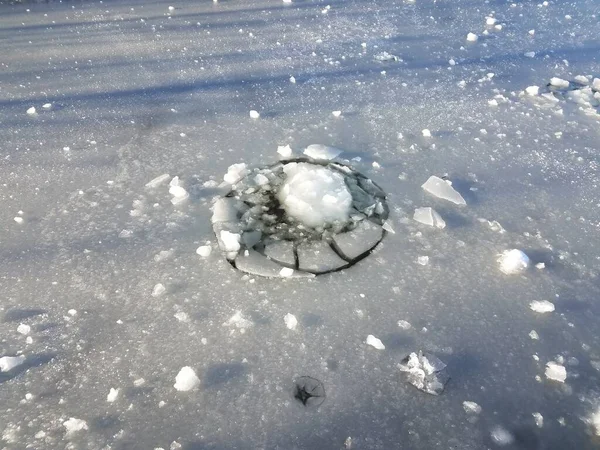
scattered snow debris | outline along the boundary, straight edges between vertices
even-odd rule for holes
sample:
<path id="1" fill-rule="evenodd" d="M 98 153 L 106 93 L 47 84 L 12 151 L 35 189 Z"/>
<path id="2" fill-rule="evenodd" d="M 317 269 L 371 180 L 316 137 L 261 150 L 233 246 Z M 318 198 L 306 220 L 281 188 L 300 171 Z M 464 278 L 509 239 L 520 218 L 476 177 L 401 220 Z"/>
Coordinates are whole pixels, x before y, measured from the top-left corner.
<path id="1" fill-rule="evenodd" d="M 173 387 L 178 391 L 189 391 L 199 386 L 200 384 L 200 380 L 197 376 L 194 370 L 190 366 L 182 367 L 176 377 L 176 381 Z"/>
<path id="2" fill-rule="evenodd" d="M 431 131 L 428 129 L 423 129 L 422 132 L 423 137 L 428 137 L 426 138 L 432 137 Z"/>
<path id="3" fill-rule="evenodd" d="M 23 354 L 19 356 L 13 357 L 8 356 L 0 357 L 0 372 L 7 372 L 15 368 L 24 363 L 26 358 Z"/>
<path id="4" fill-rule="evenodd" d="M 562 383 L 566 380 L 567 375 L 566 368 L 562 365 L 553 361 L 551 361 L 546 364 L 545 374 L 548 379 Z"/>
<path id="5" fill-rule="evenodd" d="M 418 256 L 417 261 L 418 264 L 424 266 L 428 265 L 429 261 L 429 257 L 427 256 Z"/>
<path id="6" fill-rule="evenodd" d="M 537 412 L 533 412 L 532 415 L 536 424 L 537 427 L 542 428 L 544 423 L 544 419 L 541 413 Z"/>
<path id="7" fill-rule="evenodd" d="M 539 340 L 539 336 L 537 332 L 535 330 L 531 330 L 533 331 L 530 331 L 529 336 L 532 340 Z"/>
<path id="8" fill-rule="evenodd" d="M 478 36 L 475 34 L 471 32 L 469 34 L 468 32 L 466 39 L 470 42 L 474 42 L 478 40 Z"/>
<path id="9" fill-rule="evenodd" d="M 537 301 L 538 300 L 530 302 L 530 309 L 538 313 L 546 313 L 553 312 L 555 309 L 555 305 L 549 301 L 545 300 Z"/>
<path id="10" fill-rule="evenodd" d="M 14 217 L 14 221 L 18 224 L 20 225 L 24 223 L 24 219 L 21 217 L 16 216 L 18 217 Z"/>
<path id="11" fill-rule="evenodd" d="M 252 321 L 248 320 L 242 314 L 239 310 L 223 324 L 225 326 L 232 326 L 238 328 L 242 333 L 245 332 L 245 329 L 249 328 L 253 325 Z"/>
<path id="12" fill-rule="evenodd" d="M 491 432 L 491 437 L 493 442 L 500 446 L 504 446 L 512 444 L 514 441 L 514 436 L 505 428 L 501 426 L 496 426 Z"/>
<path id="13" fill-rule="evenodd" d="M 155 188 L 167 181 L 170 177 L 170 175 L 166 173 L 165 173 L 153 179 L 147 183 L 146 183 L 145 187 L 151 188 Z"/>
<path id="14" fill-rule="evenodd" d="M 600 407 L 599 407 L 589 415 L 590 416 L 583 420 L 591 427 L 593 432 L 596 436 L 600 436 Z"/>
<path id="15" fill-rule="evenodd" d="M 249 113 L 250 118 L 254 119 L 258 119 L 260 116 L 259 112 L 255 110 L 251 110 Z"/>
<path id="16" fill-rule="evenodd" d="M 498 261 L 500 265 L 500 269 L 503 273 L 508 274 L 515 274 L 520 273 L 524 271 L 529 267 L 530 263 L 530 259 L 525 253 L 520 250 L 516 249 L 512 249 L 510 250 L 506 250 L 501 253 L 498 258 Z"/>
<path id="17" fill-rule="evenodd" d="M 397 323 L 398 327 L 403 328 L 401 329 L 407 330 L 411 328 L 413 326 L 407 321 L 403 320 L 399 320 Z"/>
<path id="18" fill-rule="evenodd" d="M 531 96 L 537 96 L 539 93 L 539 86 L 530 86 L 525 89 L 525 91 L 526 93 Z"/>
<path id="19" fill-rule="evenodd" d="M 284 321 L 287 328 L 291 330 L 295 330 L 298 324 L 297 318 L 292 314 L 288 313 L 284 316 Z"/>
<path id="20" fill-rule="evenodd" d="M 408 356 L 398 365 L 398 369 L 402 372 L 406 373 L 407 381 L 421 391 L 434 395 L 440 395 L 449 379 L 445 369 L 446 365 L 434 355 L 425 353 L 420 351 L 417 353 L 413 352 Z"/>
<path id="21" fill-rule="evenodd" d="M 113 403 L 117 398 L 119 393 L 119 389 L 111 388 L 108 394 L 107 395 L 106 401 L 110 403 Z"/>
<path id="22" fill-rule="evenodd" d="M 315 159 L 320 160 L 331 160 L 335 158 L 341 154 L 343 151 L 337 148 L 320 144 L 311 144 L 305 149 L 303 153 L 308 156 Z"/>
<path id="23" fill-rule="evenodd" d="M 239 164 L 234 164 L 228 167 L 228 171 L 224 176 L 224 181 L 229 184 L 234 184 L 247 175 L 249 172 L 245 163 L 237 163 Z"/>
<path id="24" fill-rule="evenodd" d="M 290 76 L 289 81 L 291 82 L 289 83 L 295 84 L 296 82 L 296 78 L 294 76 Z"/>
<path id="25" fill-rule="evenodd" d="M 42 108 L 47 110 L 52 109 L 52 105 L 51 103 L 47 103 L 43 105 Z"/>
<path id="26" fill-rule="evenodd" d="M 342 111 L 338 110 L 334 111 L 332 111 L 332 115 L 337 118 L 338 117 L 340 117 L 342 113 Z"/>
<path id="27" fill-rule="evenodd" d="M 63 422 L 63 425 L 66 429 L 66 433 L 68 437 L 78 431 L 88 430 L 88 426 L 86 421 L 79 419 L 71 417 L 67 421 Z"/>
<path id="28" fill-rule="evenodd" d="M 284 267 L 279 271 L 279 275 L 282 277 L 286 278 L 290 277 L 294 274 L 294 270 L 290 268 Z"/>
<path id="29" fill-rule="evenodd" d="M 463 408 L 467 414 L 480 414 L 482 410 L 481 406 L 475 402 L 469 401 L 463 401 Z"/>
<path id="30" fill-rule="evenodd" d="M 387 220 L 383 223 L 382 227 L 384 230 L 392 234 L 395 234 L 395 230 L 394 230 L 392 225 L 390 221 L 388 220 Z"/>
<path id="31" fill-rule="evenodd" d="M 26 110 L 27 114 L 31 115 L 35 115 L 36 113 L 36 108 L 34 107 L 30 107 L 27 111 Z"/>
<path id="32" fill-rule="evenodd" d="M 383 350 L 386 348 L 385 347 L 381 340 L 372 335 L 368 335 L 366 341 L 367 344 L 379 350 Z"/>
<path id="33" fill-rule="evenodd" d="M 375 55 L 374 54 L 374 59 L 381 62 L 400 61 L 402 59 L 397 56 L 384 51 Z"/>
<path id="34" fill-rule="evenodd" d="M 466 205 L 466 202 L 462 196 L 453 188 L 449 182 L 442 179 L 436 176 L 431 176 L 422 186 L 423 189 L 436 197 L 447 200 L 458 205 Z"/>
<path id="35" fill-rule="evenodd" d="M 207 257 L 211 254 L 212 250 L 212 247 L 209 245 L 205 245 L 197 248 L 196 253 L 202 257 Z"/>
<path id="36" fill-rule="evenodd" d="M 181 311 L 176 313 L 175 312 L 174 316 L 178 321 L 186 323 L 190 321 L 190 318 L 188 314 L 184 312 Z"/>
<path id="37" fill-rule="evenodd" d="M 342 175 L 327 168 L 305 163 L 287 164 L 283 169 L 287 177 L 283 185 L 278 192 L 278 199 L 282 207 L 289 216 L 297 220 L 306 226 L 315 228 L 338 222 L 342 223 L 347 222 L 352 205 L 353 198 Z"/>
<path id="38" fill-rule="evenodd" d="M 550 85 L 551 85 L 558 88 L 565 89 L 569 88 L 570 84 L 569 81 L 560 78 L 554 77 L 550 79 Z"/>
<path id="39" fill-rule="evenodd" d="M 236 233 L 232 233 L 226 230 L 222 230 L 220 233 L 220 238 L 224 248 L 227 253 L 236 253 L 240 250 L 241 246 L 240 242 L 241 238 L 241 235 Z"/>
<path id="40" fill-rule="evenodd" d="M 277 151 L 277 152 L 281 157 L 286 158 L 290 158 L 292 155 L 292 150 L 289 144 L 284 146 L 278 146 Z"/>
<path id="41" fill-rule="evenodd" d="M 24 324 L 19 324 L 17 328 L 17 332 L 23 335 L 27 335 L 30 333 L 31 329 L 32 328 L 28 325 Z"/>
<path id="42" fill-rule="evenodd" d="M 163 284 L 159 283 L 153 287 L 152 294 L 150 294 L 154 297 L 157 297 L 163 294 L 166 290 L 165 286 Z"/>
<path id="43" fill-rule="evenodd" d="M 537 54 L 533 51 L 528 52 L 524 53 L 524 56 L 528 58 L 534 58 L 536 55 Z"/>
<path id="44" fill-rule="evenodd" d="M 422 207 L 416 209 L 414 213 L 413 219 L 418 222 L 423 224 L 441 229 L 445 228 L 446 224 L 440 215 L 433 208 L 429 207 Z"/>

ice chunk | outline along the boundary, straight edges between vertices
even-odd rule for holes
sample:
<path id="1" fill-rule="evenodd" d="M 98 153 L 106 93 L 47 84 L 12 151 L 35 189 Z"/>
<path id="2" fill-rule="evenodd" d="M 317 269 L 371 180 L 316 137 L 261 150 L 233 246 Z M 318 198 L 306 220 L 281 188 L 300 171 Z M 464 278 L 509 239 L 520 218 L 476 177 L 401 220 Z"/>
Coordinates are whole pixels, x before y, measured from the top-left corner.
<path id="1" fill-rule="evenodd" d="M 585 419 L 584 419 L 587 424 L 591 427 L 595 436 L 600 436 L 600 407 L 594 411 Z"/>
<path id="2" fill-rule="evenodd" d="M 287 164 L 283 169 L 287 177 L 285 182 L 278 193 L 278 199 L 287 214 L 307 226 L 315 228 L 322 227 L 335 222 L 345 222 L 348 218 L 353 199 L 342 175 L 329 169 L 311 164 L 303 163 Z"/>
<path id="3" fill-rule="evenodd" d="M 556 77 L 552 77 L 550 80 L 550 85 L 551 85 L 558 88 L 565 89 L 569 88 L 570 83 L 566 80 Z"/>
<path id="4" fill-rule="evenodd" d="M 165 286 L 161 283 L 157 283 L 153 288 L 151 296 L 152 295 L 153 297 L 157 297 L 163 294 L 166 290 Z"/>
<path id="5" fill-rule="evenodd" d="M 555 308 L 554 304 L 546 300 L 536 301 L 538 300 L 530 302 L 530 309 L 538 313 L 547 313 L 552 312 L 556 309 Z"/>
<path id="6" fill-rule="evenodd" d="M 284 268 L 279 264 L 256 251 L 251 249 L 245 251 L 240 253 L 235 259 L 235 264 L 238 269 L 244 272 L 265 277 L 292 277 L 294 278 L 299 277 L 314 276 L 311 274 L 307 274 L 303 272 L 298 272 L 286 267 Z"/>
<path id="7" fill-rule="evenodd" d="M 67 421 L 63 422 L 63 426 L 65 427 L 67 436 L 71 435 L 78 431 L 88 430 L 88 426 L 86 421 L 72 417 L 67 420 Z"/>
<path id="8" fill-rule="evenodd" d="M 537 332 L 535 330 L 531 330 L 529 334 L 529 337 L 533 340 L 539 340 L 539 336 Z"/>
<path id="9" fill-rule="evenodd" d="M 381 62 L 402 61 L 400 60 L 402 59 L 395 55 L 389 53 L 385 51 L 384 51 L 374 55 L 374 59 Z"/>
<path id="10" fill-rule="evenodd" d="M 423 137 L 428 137 L 426 138 L 432 137 L 431 131 L 428 129 L 423 129 L 422 132 Z"/>
<path id="11" fill-rule="evenodd" d="M 469 401 L 463 401 L 463 408 L 467 414 L 480 414 L 482 410 L 481 406 L 475 402 Z"/>
<path id="12" fill-rule="evenodd" d="M 526 93 L 531 96 L 537 96 L 539 93 L 539 86 L 530 86 L 525 89 L 525 91 Z"/>
<path id="13" fill-rule="evenodd" d="M 169 188 L 169 193 L 174 197 L 179 199 L 183 198 L 187 198 L 189 195 L 187 191 L 182 187 L 178 185 L 174 185 Z"/>
<path id="14" fill-rule="evenodd" d="M 594 78 L 592 83 L 592 87 L 596 92 L 600 92 L 600 78 Z"/>
<path id="15" fill-rule="evenodd" d="M 320 144 L 311 144 L 304 150 L 304 154 L 314 159 L 321 160 L 331 160 L 335 158 L 341 154 L 343 151 L 337 148 Z"/>
<path id="16" fill-rule="evenodd" d="M 28 325 L 24 324 L 19 324 L 19 326 L 17 328 L 17 332 L 23 335 L 27 335 L 30 333 L 31 329 L 32 328 Z"/>
<path id="17" fill-rule="evenodd" d="M 24 219 L 22 217 L 16 216 L 18 217 L 14 217 L 14 219 L 13 219 L 16 223 L 20 225 L 24 223 Z"/>
<path id="18" fill-rule="evenodd" d="M 519 273 L 525 271 L 529 267 L 530 263 L 530 259 L 525 253 L 520 250 L 516 249 L 512 249 L 510 250 L 506 250 L 498 256 L 498 261 L 500 265 L 500 269 L 503 273 L 508 274 L 514 274 Z"/>
<path id="19" fill-rule="evenodd" d="M 443 362 L 433 355 L 424 353 L 420 351 L 417 353 L 413 352 L 408 356 L 398 365 L 398 369 L 406 374 L 407 381 L 421 391 L 434 395 L 440 395 L 449 379 L 449 377 L 446 372 L 446 366 Z"/>
<path id="20" fill-rule="evenodd" d="M 232 164 L 234 165 L 229 166 L 228 171 L 224 176 L 224 180 L 226 183 L 233 184 L 237 182 L 242 178 L 248 174 L 249 172 L 245 163 Z"/>
<path id="21" fill-rule="evenodd" d="M 238 213 L 239 211 L 238 206 L 239 202 L 236 198 L 223 197 L 218 199 L 215 203 L 213 207 L 213 214 L 211 219 L 212 223 L 231 222 L 236 222 L 238 219 Z"/>
<path id="22" fill-rule="evenodd" d="M 110 403 L 113 403 L 117 398 L 119 393 L 119 389 L 111 388 L 108 394 L 107 395 L 106 401 Z"/>
<path id="23" fill-rule="evenodd" d="M 8 356 L 0 357 L 0 372 L 7 372 L 17 367 L 25 362 L 26 358 L 24 355 L 18 355 L 20 356 L 12 357 Z"/>
<path id="24" fill-rule="evenodd" d="M 466 37 L 467 41 L 472 42 L 474 42 L 478 40 L 478 36 L 475 34 L 471 32 L 469 32 Z"/>
<path id="25" fill-rule="evenodd" d="M 269 183 L 269 179 L 264 175 L 259 173 L 260 174 L 255 175 L 254 179 L 253 179 L 255 183 L 259 186 L 261 186 L 265 185 Z"/>
<path id="26" fill-rule="evenodd" d="M 284 278 L 288 278 L 292 276 L 294 274 L 294 270 L 290 268 L 284 267 L 279 271 L 279 275 Z"/>
<path id="27" fill-rule="evenodd" d="M 350 264 L 338 255 L 330 246 L 326 241 L 311 241 L 300 244 L 297 250 L 300 269 L 310 272 L 316 272 L 320 273 L 340 269 Z"/>
<path id="28" fill-rule="evenodd" d="M 383 232 L 381 227 L 367 220 L 361 220 L 354 230 L 334 235 L 333 240 L 338 249 L 348 259 L 353 260 L 370 251 L 380 242 L 383 236 Z"/>
<path id="29" fill-rule="evenodd" d="M 429 257 L 427 256 L 418 256 L 417 261 L 418 264 L 424 266 L 428 265 L 429 261 Z"/>
<path id="30" fill-rule="evenodd" d="M 567 375 L 566 368 L 562 365 L 553 361 L 551 361 L 546 364 L 545 374 L 548 379 L 562 383 L 566 380 Z"/>
<path id="31" fill-rule="evenodd" d="M 274 241 L 267 244 L 264 251 L 265 255 L 271 259 L 288 265 L 295 265 L 295 258 L 293 249 L 294 245 L 292 241 Z"/>
<path id="32" fill-rule="evenodd" d="M 405 330 L 412 328 L 412 326 L 408 321 L 404 320 L 398 320 L 397 324 L 398 326 L 399 327 Z"/>
<path id="33" fill-rule="evenodd" d="M 386 348 L 385 347 L 381 340 L 372 335 L 368 335 L 366 341 L 367 344 L 379 350 L 383 350 Z"/>
<path id="34" fill-rule="evenodd" d="M 287 313 L 284 317 L 284 321 L 287 328 L 291 330 L 295 330 L 298 324 L 298 320 L 297 319 L 293 314 Z"/>
<path id="35" fill-rule="evenodd" d="M 31 108 L 27 109 L 27 114 L 31 115 L 35 115 L 36 113 L 36 108 L 34 107 L 29 107 Z"/>
<path id="36" fill-rule="evenodd" d="M 462 196 L 452 187 L 450 183 L 436 176 L 431 176 L 422 186 L 423 189 L 433 195 L 439 198 L 447 200 L 458 205 L 466 205 L 466 202 Z"/>
<path id="37" fill-rule="evenodd" d="M 258 119 L 260 116 L 259 112 L 255 110 L 251 110 L 249 113 L 250 118 L 254 119 Z"/>
<path id="38" fill-rule="evenodd" d="M 337 118 L 341 116 L 342 112 L 343 111 L 337 110 L 332 112 L 332 115 Z"/>
<path id="39" fill-rule="evenodd" d="M 149 188 L 155 188 L 157 187 L 166 181 L 170 178 L 170 174 L 166 173 L 155 178 L 148 182 L 145 186 Z"/>
<path id="40" fill-rule="evenodd" d="M 44 109 L 48 110 L 52 109 L 52 103 L 46 103 L 41 107 Z"/>
<path id="41" fill-rule="evenodd" d="M 542 414 L 538 412 L 533 412 L 532 415 L 536 424 L 536 425 L 538 428 L 542 428 L 544 423 L 544 419 Z"/>
<path id="42" fill-rule="evenodd" d="M 507 430 L 501 426 L 497 426 L 492 429 L 491 434 L 491 438 L 494 443 L 500 446 L 504 446 L 512 444 L 514 441 L 514 436 Z"/>
<path id="43" fill-rule="evenodd" d="M 226 230 L 222 230 L 220 233 L 220 239 L 222 244 L 221 248 L 223 248 L 226 252 L 231 253 L 237 253 L 241 247 L 240 243 L 241 235 L 239 234 L 230 232 Z"/>
<path id="44" fill-rule="evenodd" d="M 286 146 L 278 146 L 277 151 L 277 152 L 281 157 L 286 158 L 290 158 L 292 155 L 292 150 L 290 146 L 288 145 L 284 145 Z"/>
<path id="45" fill-rule="evenodd" d="M 196 251 L 196 253 L 202 257 L 207 257 L 211 254 L 212 250 L 211 246 L 209 245 L 205 245 L 203 246 L 199 246 Z"/>
<path id="46" fill-rule="evenodd" d="M 534 58 L 536 55 L 537 54 L 533 51 L 528 51 L 530 52 L 525 52 L 524 55 L 525 57 L 530 58 Z"/>
<path id="47" fill-rule="evenodd" d="M 413 218 L 414 220 L 423 224 L 435 227 L 442 229 L 447 225 L 440 215 L 433 208 L 429 207 L 422 207 L 416 209 Z"/>
<path id="48" fill-rule="evenodd" d="M 178 391 L 189 391 L 196 388 L 200 385 L 200 380 L 197 376 L 194 370 L 190 366 L 182 367 L 176 377 L 174 388 Z"/>

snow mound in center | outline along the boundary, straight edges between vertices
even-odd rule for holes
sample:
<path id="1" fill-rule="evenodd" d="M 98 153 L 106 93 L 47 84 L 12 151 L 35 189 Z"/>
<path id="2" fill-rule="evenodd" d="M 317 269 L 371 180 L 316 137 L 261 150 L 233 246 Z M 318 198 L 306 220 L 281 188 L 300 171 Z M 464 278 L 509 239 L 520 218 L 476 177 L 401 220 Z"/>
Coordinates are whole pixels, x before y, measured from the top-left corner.
<path id="1" fill-rule="evenodd" d="M 293 163 L 286 165 L 283 169 L 287 177 L 285 182 L 278 193 L 278 199 L 288 215 L 306 226 L 314 228 L 322 227 L 337 222 L 344 222 L 348 220 L 352 202 L 352 196 L 346 184 L 342 175 L 324 167 L 303 163 Z"/>

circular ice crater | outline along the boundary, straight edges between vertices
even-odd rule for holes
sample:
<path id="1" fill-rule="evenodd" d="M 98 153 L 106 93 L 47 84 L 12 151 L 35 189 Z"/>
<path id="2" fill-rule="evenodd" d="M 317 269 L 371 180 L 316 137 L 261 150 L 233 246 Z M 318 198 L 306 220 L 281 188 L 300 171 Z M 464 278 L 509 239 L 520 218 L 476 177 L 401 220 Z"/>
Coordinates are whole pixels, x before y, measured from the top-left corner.
<path id="1" fill-rule="evenodd" d="M 325 167 L 307 163 L 292 163 L 285 166 L 283 170 L 286 175 L 286 180 L 278 193 L 278 199 L 282 207 L 289 216 L 309 227 L 316 228 L 321 228 L 337 222 L 343 223 L 348 220 L 353 198 L 341 174 L 333 171 Z"/>

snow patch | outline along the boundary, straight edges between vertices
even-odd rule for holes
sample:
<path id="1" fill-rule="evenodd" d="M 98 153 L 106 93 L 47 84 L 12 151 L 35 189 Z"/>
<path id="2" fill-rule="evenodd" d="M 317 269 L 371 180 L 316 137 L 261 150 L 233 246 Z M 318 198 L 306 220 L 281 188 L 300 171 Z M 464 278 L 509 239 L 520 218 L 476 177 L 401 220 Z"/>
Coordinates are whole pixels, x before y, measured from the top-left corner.
<path id="1" fill-rule="evenodd" d="M 196 388 L 200 385 L 200 380 L 197 376 L 195 372 L 192 367 L 186 366 L 182 367 L 176 377 L 176 380 L 174 386 L 175 389 L 182 392 L 189 391 Z"/>

